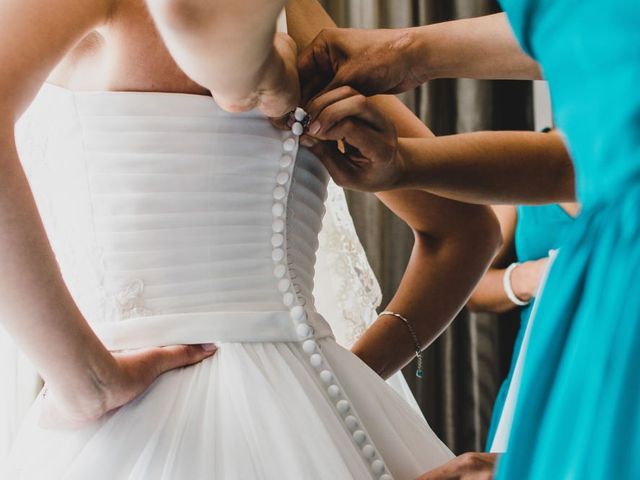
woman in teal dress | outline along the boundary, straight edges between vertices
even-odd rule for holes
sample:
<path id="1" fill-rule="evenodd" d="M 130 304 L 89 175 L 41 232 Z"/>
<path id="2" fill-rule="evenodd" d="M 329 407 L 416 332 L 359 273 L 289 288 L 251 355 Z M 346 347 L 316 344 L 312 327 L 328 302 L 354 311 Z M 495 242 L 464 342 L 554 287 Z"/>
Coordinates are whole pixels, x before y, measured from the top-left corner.
<path id="1" fill-rule="evenodd" d="M 557 127 L 564 133 L 575 164 L 578 197 L 584 209 L 568 232 L 548 278 L 531 333 L 507 454 L 500 460 L 497 479 L 601 478 L 620 479 L 640 478 L 640 299 L 638 281 L 640 274 L 640 29 L 640 2 L 636 0 L 612 0 L 608 2 L 555 0 L 501 0 L 523 47 L 540 63 L 551 88 Z"/>
<path id="2" fill-rule="evenodd" d="M 566 234 L 546 282 L 529 339 L 507 453 L 500 460 L 497 479 L 640 479 L 640 304 L 637 281 L 640 276 L 640 0 L 501 0 L 520 43 L 539 63 L 554 100 L 555 126 L 563 133 L 574 162 L 577 198 L 583 209 Z M 388 31 L 332 33 L 316 40 L 299 63 L 303 68 L 302 78 L 335 86 L 348 84 L 368 94 L 403 91 L 427 79 L 442 77 L 500 78 L 535 78 L 536 70 L 512 46 L 512 38 L 499 27 L 503 17 L 490 16 L 479 23 L 462 20 L 443 26 L 421 27 L 410 36 L 406 31 Z M 536 186 L 566 183 L 531 175 L 548 169 L 532 169 L 529 160 L 541 161 L 543 157 L 504 155 L 509 146 L 531 151 L 553 136 L 533 142 L 512 142 L 517 133 L 484 132 L 441 137 L 433 139 L 398 139 L 402 155 L 384 154 L 350 137 L 349 145 L 369 150 L 368 162 L 348 162 L 339 154 L 328 152 L 325 161 L 342 176 L 342 183 L 361 189 L 397 188 L 409 158 L 411 173 L 401 185 L 465 201 L 498 203 L 535 194 Z M 365 102 L 358 101 L 359 109 L 344 109 L 335 122 L 351 116 L 360 120 Z M 387 126 L 380 134 L 386 142 L 395 130 Z M 322 124 L 315 119 L 310 130 L 315 135 Z"/>
<path id="3" fill-rule="evenodd" d="M 494 210 L 500 223 L 503 239 L 503 245 L 493 264 L 480 281 L 469 301 L 468 306 L 473 311 L 482 312 L 501 313 L 520 308 L 520 326 L 514 343 L 512 359 L 508 373 L 496 396 L 486 442 L 486 449 L 490 450 L 505 403 L 522 343 L 533 308 L 533 300 L 537 293 L 541 279 L 548 266 L 549 251 L 559 249 L 566 231 L 572 224 L 578 208 L 578 204 L 550 204 L 535 206 L 495 206 Z M 504 283 L 508 267 L 509 269 L 509 282 L 512 298 L 505 292 Z M 508 265 L 513 256 L 514 249 L 517 263 Z"/>

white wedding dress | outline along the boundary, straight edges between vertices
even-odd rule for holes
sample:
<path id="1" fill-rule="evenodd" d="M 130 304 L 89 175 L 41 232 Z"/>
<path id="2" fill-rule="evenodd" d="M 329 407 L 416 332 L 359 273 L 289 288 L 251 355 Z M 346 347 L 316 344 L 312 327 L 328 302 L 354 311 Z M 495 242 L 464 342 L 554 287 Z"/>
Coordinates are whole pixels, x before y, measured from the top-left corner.
<path id="1" fill-rule="evenodd" d="M 314 284 L 314 271 L 329 177 L 321 163 L 288 132 L 278 131 L 259 113 L 228 114 L 217 107 L 210 97 L 182 94 L 106 92 L 74 92 L 46 84 L 23 119 L 22 129 L 38 132 L 20 154 L 63 275 L 78 306 L 107 347 L 116 350 L 185 343 L 218 343 L 218 353 L 201 363 L 162 375 L 140 398 L 78 431 L 44 430 L 37 423 L 42 397 L 37 399 L 21 429 L 8 462 L 2 470 L 2 479 L 272 479 L 276 480 L 351 479 L 412 479 L 454 456 L 434 434 L 421 415 L 353 354 L 336 343 L 328 322 L 316 310 L 314 296 L 324 296 Z M 345 275 L 325 271 L 322 283 L 327 298 L 347 297 L 351 292 L 331 292 Z M 324 315 L 341 315 L 344 308 L 325 300 Z M 362 292 L 353 291 L 355 303 Z"/>

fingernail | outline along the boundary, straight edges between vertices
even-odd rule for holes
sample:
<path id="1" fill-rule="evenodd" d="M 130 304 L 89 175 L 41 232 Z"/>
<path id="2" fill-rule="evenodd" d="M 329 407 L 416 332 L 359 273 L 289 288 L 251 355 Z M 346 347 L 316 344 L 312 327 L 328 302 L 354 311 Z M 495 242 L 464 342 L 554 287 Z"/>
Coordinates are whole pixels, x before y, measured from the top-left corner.
<path id="1" fill-rule="evenodd" d="M 320 123 L 317 121 L 313 121 L 309 128 L 309 133 L 313 135 L 318 133 L 320 131 L 321 127 Z"/>
<path id="2" fill-rule="evenodd" d="M 214 343 L 209 343 L 205 344 L 201 344 L 201 346 L 205 351 L 210 352 L 217 350 L 217 345 Z"/>
<path id="3" fill-rule="evenodd" d="M 308 148 L 310 148 L 316 145 L 317 144 L 317 140 L 305 135 L 300 138 L 300 143 L 304 146 Z"/>

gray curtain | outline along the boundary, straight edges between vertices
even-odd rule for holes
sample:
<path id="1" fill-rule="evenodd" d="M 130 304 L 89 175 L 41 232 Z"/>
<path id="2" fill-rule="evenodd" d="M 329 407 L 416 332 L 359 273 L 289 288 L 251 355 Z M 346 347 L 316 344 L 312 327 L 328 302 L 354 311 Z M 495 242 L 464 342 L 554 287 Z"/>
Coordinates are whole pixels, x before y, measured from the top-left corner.
<path id="1" fill-rule="evenodd" d="M 450 327 L 425 353 L 426 377 L 419 381 L 415 378 L 413 365 L 406 370 L 405 374 L 421 407 L 434 430 L 455 453 L 482 450 L 496 393 L 508 369 L 517 321 L 514 316 L 477 315 L 464 311 Z M 438 135 L 480 130 L 531 129 L 533 125 L 531 82 L 495 82 L 461 79 L 457 80 L 437 80 L 402 96 L 402 100 Z M 339 26 L 365 28 L 389 28 L 419 25 L 498 12 L 499 8 L 492 0 L 323 0 L 324 4 Z M 355 223 L 372 265 L 382 285 L 385 302 L 389 300 L 397 286 L 407 263 L 412 245 L 412 237 L 407 227 L 370 194 L 349 193 L 348 198 Z"/>

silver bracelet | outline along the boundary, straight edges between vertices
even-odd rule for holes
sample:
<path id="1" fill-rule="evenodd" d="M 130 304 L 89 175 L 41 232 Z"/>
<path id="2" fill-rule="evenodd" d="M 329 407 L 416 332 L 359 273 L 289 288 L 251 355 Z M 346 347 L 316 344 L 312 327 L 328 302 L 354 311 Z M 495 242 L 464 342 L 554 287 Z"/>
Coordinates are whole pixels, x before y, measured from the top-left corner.
<path id="1" fill-rule="evenodd" d="M 528 305 L 531 301 L 524 301 L 517 297 L 517 296 L 513 290 L 511 283 L 511 275 L 513 271 L 520 263 L 515 262 L 508 266 L 505 271 L 503 277 L 503 288 L 506 295 L 509 300 L 514 304 L 518 306 L 524 306 Z"/>
<path id="2" fill-rule="evenodd" d="M 381 316 L 388 315 L 393 316 L 403 321 L 403 322 L 407 327 L 410 333 L 415 345 L 415 349 L 417 361 L 416 377 L 423 378 L 424 374 L 423 367 L 423 363 L 422 348 L 416 333 L 409 321 L 409 320 L 402 315 L 391 311 L 384 311 L 379 314 L 379 318 Z"/>

